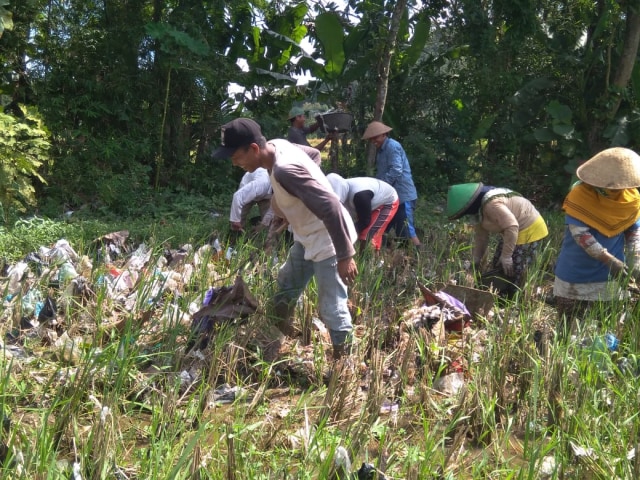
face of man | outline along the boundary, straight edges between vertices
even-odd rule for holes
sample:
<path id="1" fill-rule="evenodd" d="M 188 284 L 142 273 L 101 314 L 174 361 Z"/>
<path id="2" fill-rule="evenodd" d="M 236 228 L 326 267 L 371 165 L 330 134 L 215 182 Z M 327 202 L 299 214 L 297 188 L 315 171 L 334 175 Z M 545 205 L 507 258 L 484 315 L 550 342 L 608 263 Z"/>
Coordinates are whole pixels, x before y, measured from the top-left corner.
<path id="1" fill-rule="evenodd" d="M 382 134 L 371 138 L 368 140 L 372 143 L 379 149 L 383 143 L 386 138 L 386 134 Z"/>
<path id="2" fill-rule="evenodd" d="M 259 152 L 260 151 L 259 147 L 255 142 L 246 147 L 241 147 L 237 149 L 231 158 L 233 165 L 241 168 L 248 172 L 253 172 L 260 167 Z"/>
<path id="3" fill-rule="evenodd" d="M 297 115 L 292 122 L 294 127 L 299 128 L 300 128 L 304 127 L 305 123 L 306 120 L 305 115 L 301 114 L 302 115 Z"/>

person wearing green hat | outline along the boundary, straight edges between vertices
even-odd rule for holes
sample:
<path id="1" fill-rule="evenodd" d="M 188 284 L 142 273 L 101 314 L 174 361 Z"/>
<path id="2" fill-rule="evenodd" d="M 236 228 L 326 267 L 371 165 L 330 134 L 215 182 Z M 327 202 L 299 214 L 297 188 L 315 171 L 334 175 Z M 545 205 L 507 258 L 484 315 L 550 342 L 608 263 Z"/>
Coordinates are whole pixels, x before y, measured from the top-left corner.
<path id="1" fill-rule="evenodd" d="M 446 214 L 451 221 L 466 216 L 475 227 L 474 243 L 472 250 L 473 267 L 479 270 L 487 250 L 491 233 L 499 233 L 500 237 L 491 264 L 492 269 L 501 269 L 505 276 L 514 284 L 518 286 L 522 285 L 526 268 L 534 261 L 540 241 L 548 235 L 547 225 L 541 215 L 529 200 L 510 189 L 484 185 L 482 182 L 451 185 L 448 189 Z"/>
<path id="2" fill-rule="evenodd" d="M 311 147 L 311 146 L 307 139 L 307 135 L 316 131 L 320 128 L 321 124 L 318 120 L 313 125 L 306 126 L 306 117 L 304 109 L 300 107 L 293 107 L 289 113 L 288 120 L 290 123 L 287 140 L 292 143 Z M 319 144 L 312 148 L 322 151 L 328 142 L 334 138 L 332 134 L 328 134 Z"/>

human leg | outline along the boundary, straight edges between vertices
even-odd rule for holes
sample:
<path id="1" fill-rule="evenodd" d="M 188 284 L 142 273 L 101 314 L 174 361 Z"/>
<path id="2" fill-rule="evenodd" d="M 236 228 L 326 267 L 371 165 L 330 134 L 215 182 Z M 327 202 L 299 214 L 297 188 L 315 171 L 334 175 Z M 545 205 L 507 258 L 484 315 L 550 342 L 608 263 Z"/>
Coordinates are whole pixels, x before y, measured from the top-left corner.
<path id="1" fill-rule="evenodd" d="M 397 210 L 392 222 L 395 229 L 396 237 L 401 238 L 407 238 L 408 234 L 406 222 L 406 206 L 407 202 L 400 202 Z"/>
<path id="2" fill-rule="evenodd" d="M 414 218 L 414 214 L 416 203 L 415 199 L 414 201 L 405 202 L 405 211 L 407 235 L 411 240 L 414 245 L 419 246 L 422 244 L 416 232 Z"/>
<path id="3" fill-rule="evenodd" d="M 568 339 L 573 329 L 576 318 L 585 314 L 588 309 L 590 302 L 582 300 L 573 299 L 555 295 L 554 302 L 556 308 L 558 321 L 557 332 L 560 339 L 564 340 Z"/>
<path id="4" fill-rule="evenodd" d="M 376 251 L 380 250 L 382 243 L 383 235 L 396 212 L 398 208 L 399 202 L 397 201 L 392 204 L 384 205 L 372 212 L 372 220 L 369 227 L 363 232 L 370 241 Z"/>
<path id="5" fill-rule="evenodd" d="M 512 256 L 513 259 L 515 283 L 519 285 L 523 284 L 528 267 L 534 262 L 540 242 L 538 241 L 528 243 L 516 246 Z"/>
<path id="6" fill-rule="evenodd" d="M 293 315 L 295 310 L 296 302 L 304 290 L 314 272 L 313 263 L 304 259 L 304 248 L 299 242 L 295 242 L 289 250 L 289 254 L 285 263 L 279 270 L 277 280 L 278 290 L 274 297 L 273 304 L 276 325 L 286 336 L 292 336 L 295 332 L 293 328 Z"/>
<path id="7" fill-rule="evenodd" d="M 352 330 L 351 316 L 348 307 L 348 294 L 346 286 L 339 277 L 337 269 L 337 260 L 335 256 L 319 262 L 313 262 L 313 266 L 318 289 L 318 309 L 322 320 L 328 327 L 335 353 L 339 355 L 344 352 L 345 348 L 343 344 L 350 343 L 350 334 Z"/>

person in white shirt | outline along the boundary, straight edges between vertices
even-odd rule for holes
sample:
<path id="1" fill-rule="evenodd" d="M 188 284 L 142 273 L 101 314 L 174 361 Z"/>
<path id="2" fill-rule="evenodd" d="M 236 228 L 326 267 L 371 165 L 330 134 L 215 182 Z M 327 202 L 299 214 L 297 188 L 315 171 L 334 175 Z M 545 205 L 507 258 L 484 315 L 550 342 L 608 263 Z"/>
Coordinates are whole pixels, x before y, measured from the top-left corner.
<path id="1" fill-rule="evenodd" d="M 245 173 L 241 180 L 238 190 L 234 193 L 231 208 L 229 220 L 233 231 L 243 232 L 247 224 L 247 218 L 254 205 L 257 205 L 260 213 L 260 225 L 264 228 L 268 228 L 273 218 L 273 211 L 271 208 L 271 198 L 273 193 L 270 182 L 268 171 L 263 168 L 259 168 L 252 172 Z"/>
<path id="2" fill-rule="evenodd" d="M 382 243 L 383 236 L 389 224 L 394 217 L 399 205 L 399 198 L 395 189 L 386 182 L 370 177 L 357 177 L 345 179 L 336 173 L 326 175 L 331 184 L 333 189 L 354 219 L 360 245 L 360 252 L 364 249 L 369 240 L 375 252 L 379 253 Z"/>

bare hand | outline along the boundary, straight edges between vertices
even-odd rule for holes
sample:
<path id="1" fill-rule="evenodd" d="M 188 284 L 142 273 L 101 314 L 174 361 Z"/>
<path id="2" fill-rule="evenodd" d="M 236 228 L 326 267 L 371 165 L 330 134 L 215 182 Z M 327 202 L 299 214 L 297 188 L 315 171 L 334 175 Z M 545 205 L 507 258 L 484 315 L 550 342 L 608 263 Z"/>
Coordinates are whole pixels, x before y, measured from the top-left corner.
<path id="1" fill-rule="evenodd" d="M 243 232 L 244 230 L 241 223 L 239 222 L 230 222 L 231 230 Z"/>
<path id="2" fill-rule="evenodd" d="M 358 273 L 357 266 L 354 260 L 350 257 L 339 261 L 337 265 L 338 274 L 341 279 L 345 285 L 350 285 L 354 282 L 356 277 Z"/>

